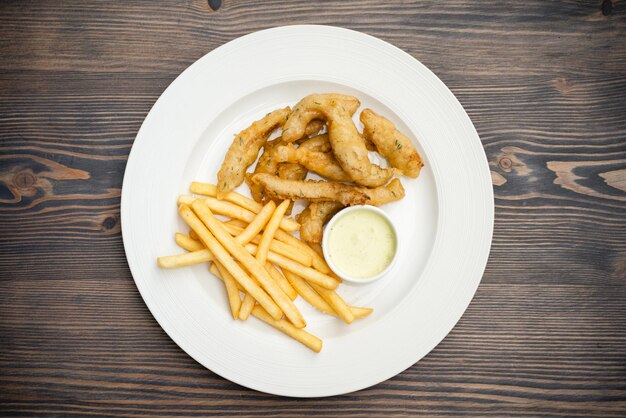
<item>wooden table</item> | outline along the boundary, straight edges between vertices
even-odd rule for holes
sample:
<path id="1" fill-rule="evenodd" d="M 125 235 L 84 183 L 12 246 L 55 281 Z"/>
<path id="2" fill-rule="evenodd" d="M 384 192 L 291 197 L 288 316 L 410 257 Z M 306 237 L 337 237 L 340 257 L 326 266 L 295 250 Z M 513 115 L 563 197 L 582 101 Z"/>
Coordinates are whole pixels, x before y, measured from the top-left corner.
<path id="1" fill-rule="evenodd" d="M 0 16 L 0 414 L 165 415 L 336 415 L 368 416 L 414 414 L 443 415 L 625 416 L 626 412 L 626 4 L 622 1 L 382 1 L 224 1 L 220 10 L 212 11 L 205 0 L 169 1 L 2 1 Z M 158 96 L 183 69 L 211 50 L 246 33 L 279 25 L 300 23 L 330 24 L 362 31 L 397 45 L 431 68 L 455 93 L 471 117 L 482 140 L 491 167 L 496 199 L 495 231 L 490 259 L 476 296 L 454 331 L 422 361 L 390 380 L 358 393 L 323 399 L 288 399 L 254 392 L 220 378 L 192 360 L 168 338 L 147 310 L 129 273 L 120 232 L 120 191 L 127 157 L 139 127 Z"/>

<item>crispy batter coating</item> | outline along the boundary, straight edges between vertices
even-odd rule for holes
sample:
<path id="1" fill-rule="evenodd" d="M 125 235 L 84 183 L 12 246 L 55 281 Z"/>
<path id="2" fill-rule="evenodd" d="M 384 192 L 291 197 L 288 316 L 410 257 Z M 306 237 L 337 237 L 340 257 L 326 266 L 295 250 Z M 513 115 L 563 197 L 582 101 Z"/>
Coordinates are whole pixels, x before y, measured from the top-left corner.
<path id="1" fill-rule="evenodd" d="M 278 176 L 283 179 L 292 180 L 304 180 L 308 173 L 308 169 L 305 167 L 297 163 L 280 163 L 278 167 Z M 324 134 L 311 137 L 301 142 L 300 148 L 304 149 L 319 150 L 325 149 L 330 150 L 330 144 L 328 140 L 328 135 Z M 288 208 L 287 213 L 289 216 L 293 208 L 293 200 Z M 309 127 L 315 122 L 320 122 L 315 120 L 307 125 L 307 131 L 309 131 Z"/>
<path id="2" fill-rule="evenodd" d="M 323 227 L 336 213 L 345 207 L 342 203 L 332 201 L 326 202 L 311 202 L 296 218 L 301 225 L 300 232 L 301 239 L 311 243 L 321 243 L 323 236 Z M 361 190 L 367 194 L 369 198 L 368 204 L 378 206 L 402 199 L 405 194 L 405 190 L 398 179 L 393 179 L 387 186 L 370 189 L 361 188 Z"/>
<path id="3" fill-rule="evenodd" d="M 255 168 L 254 173 L 259 173 L 278 174 L 278 168 L 279 164 L 274 157 L 274 149 L 281 145 L 283 140 L 279 137 L 271 141 L 267 141 L 264 146 L 264 150 L 259 159 Z M 251 182 L 251 174 L 247 172 L 245 178 L 247 185 L 248 185 L 253 199 L 259 203 L 263 203 L 265 199 L 264 200 L 263 188 L 259 185 Z"/>
<path id="4" fill-rule="evenodd" d="M 278 175 L 281 179 L 292 180 L 305 180 L 308 170 L 303 166 L 297 163 L 280 163 L 278 169 Z"/>
<path id="5" fill-rule="evenodd" d="M 359 190 L 364 192 L 369 198 L 367 204 L 375 206 L 380 206 L 387 203 L 400 200 L 405 197 L 405 191 L 399 179 L 394 178 L 390 183 L 383 187 L 379 187 L 371 189 L 359 188 Z"/>
<path id="6" fill-rule="evenodd" d="M 295 163 L 281 163 L 278 167 L 278 175 L 281 179 L 292 180 L 304 180 L 308 174 L 308 170 L 300 164 Z M 294 205 L 294 201 L 291 201 L 286 211 L 286 215 L 290 215 Z"/>
<path id="7" fill-rule="evenodd" d="M 280 174 L 280 164 L 274 159 L 274 149 L 279 145 L 284 144 L 281 136 L 273 140 L 265 142 L 263 147 L 263 151 L 255 168 L 254 173 L 261 173 L 276 174 L 283 178 L 298 180 L 306 178 L 306 170 L 301 169 L 291 168 L 291 175 L 287 170 L 283 170 L 284 174 Z M 250 180 L 250 174 L 246 174 L 246 182 L 249 187 L 254 200 L 261 203 L 267 200 L 263 195 L 263 188 L 258 185 L 252 184 Z M 313 120 L 305 127 L 305 136 L 316 134 L 324 128 L 324 122 L 320 120 Z M 307 139 L 305 137 L 305 144 L 318 136 Z M 286 212 L 290 215 L 291 207 Z M 321 142 L 318 138 L 317 142 Z"/>
<path id="8" fill-rule="evenodd" d="M 217 198 L 221 199 L 230 191 L 239 186 L 244 180 L 246 170 L 257 158 L 259 151 L 273 131 L 285 123 L 290 112 L 290 107 L 276 110 L 268 114 L 260 120 L 256 121 L 249 127 L 245 129 L 235 136 L 232 144 L 227 152 L 221 167 L 217 175 L 218 181 Z"/>
<path id="9" fill-rule="evenodd" d="M 275 150 L 275 159 L 280 162 L 297 163 L 327 179 L 335 181 L 352 181 L 350 177 L 341 167 L 334 156 L 331 152 L 326 153 L 311 150 L 302 146 L 296 149 L 292 144 L 282 146 L 278 146 Z"/>
<path id="10" fill-rule="evenodd" d="M 387 183 L 395 173 L 395 169 L 384 169 L 374 164 L 369 160 L 368 153 L 364 140 L 360 135 L 349 114 L 337 99 L 330 95 L 313 94 L 302 99 L 295 107 L 284 127 L 283 140 L 291 129 L 303 129 L 308 120 L 308 114 L 314 111 L 324 114 L 327 121 L 329 138 L 334 155 L 343 169 L 355 183 L 368 187 L 376 187 Z"/>
<path id="11" fill-rule="evenodd" d="M 302 140 L 295 142 L 300 144 L 300 147 L 320 152 L 328 152 L 332 149 L 329 141 L 328 134 L 324 132 L 324 134 L 315 135 L 302 141 Z"/>
<path id="12" fill-rule="evenodd" d="M 285 180 L 269 174 L 259 173 L 252 176 L 252 182 L 263 186 L 266 194 L 272 198 L 297 200 L 302 199 L 314 202 L 319 201 L 336 201 L 346 205 L 367 204 L 369 197 L 366 192 L 357 187 L 334 182 L 307 180 L 308 181 Z"/>
<path id="13" fill-rule="evenodd" d="M 319 119 L 327 119 L 327 114 L 321 110 L 309 107 L 305 107 L 306 103 L 303 98 L 294 109 L 294 111 L 289 117 L 292 121 L 289 126 L 285 126 L 283 133 L 283 140 L 287 143 L 293 142 L 300 139 L 305 136 L 305 128 L 312 120 Z M 331 101 L 348 113 L 350 117 L 354 114 L 360 105 L 360 101 L 356 97 L 339 94 L 317 94 L 306 97 L 318 96 L 322 96 L 327 100 Z M 298 109 L 300 103 L 304 105 Z M 295 112 L 296 108 L 299 112 Z"/>
<path id="14" fill-rule="evenodd" d="M 360 115 L 360 119 L 364 126 L 363 136 L 367 139 L 372 141 L 380 154 L 388 160 L 391 166 L 401 170 L 403 174 L 409 177 L 416 178 L 419 174 L 423 163 L 421 158 L 410 139 L 397 130 L 393 123 L 370 109 L 364 109 Z"/>
<path id="15" fill-rule="evenodd" d="M 338 202 L 331 201 L 327 202 L 315 202 L 311 203 L 296 217 L 298 222 L 301 224 L 300 233 L 300 237 L 307 242 L 320 243 L 323 237 L 323 227 L 337 212 L 345 207 L 345 206 Z"/>
<path id="16" fill-rule="evenodd" d="M 297 163 L 280 163 L 278 166 L 278 175 L 281 179 L 294 180 L 304 180 L 308 173 L 308 169 L 305 167 Z M 300 148 L 307 149 L 326 149 L 330 150 L 330 145 L 327 135 L 318 135 L 310 138 L 306 138 L 301 143 Z M 293 200 L 288 208 L 286 213 L 290 215 L 293 208 Z M 315 120 L 308 124 L 309 127 L 315 122 L 320 122 Z M 306 131 L 309 131 L 308 126 Z"/>

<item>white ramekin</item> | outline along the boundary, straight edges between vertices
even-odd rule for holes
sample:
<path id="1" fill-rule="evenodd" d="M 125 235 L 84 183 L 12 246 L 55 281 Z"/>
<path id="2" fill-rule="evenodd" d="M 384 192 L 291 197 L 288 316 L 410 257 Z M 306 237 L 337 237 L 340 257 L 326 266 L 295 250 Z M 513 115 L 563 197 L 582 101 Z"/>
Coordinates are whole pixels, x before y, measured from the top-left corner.
<path id="1" fill-rule="evenodd" d="M 331 270 L 345 281 L 358 284 L 363 284 L 370 283 L 384 276 L 392 268 L 396 261 L 399 250 L 399 244 L 397 231 L 395 225 L 386 213 L 380 209 L 376 207 L 368 205 L 354 205 L 346 208 L 338 212 L 328 223 L 325 227 L 322 243 L 322 248 L 325 259 Z M 384 270 L 372 277 L 360 278 L 350 276 L 335 266 L 330 255 L 328 247 L 328 241 L 329 233 L 336 222 L 347 214 L 354 211 L 368 211 L 377 213 L 385 219 L 391 227 L 395 238 L 395 252 L 391 261 Z"/>

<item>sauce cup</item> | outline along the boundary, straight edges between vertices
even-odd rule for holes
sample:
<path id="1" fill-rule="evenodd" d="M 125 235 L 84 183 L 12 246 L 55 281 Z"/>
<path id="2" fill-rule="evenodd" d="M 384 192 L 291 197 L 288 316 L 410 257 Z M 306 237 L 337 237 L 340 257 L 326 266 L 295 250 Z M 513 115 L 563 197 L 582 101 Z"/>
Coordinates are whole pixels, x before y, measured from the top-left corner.
<path id="1" fill-rule="evenodd" d="M 367 205 L 359 205 L 346 208 L 337 213 L 325 227 L 323 236 L 322 247 L 325 259 L 332 271 L 345 281 L 358 284 L 370 283 L 384 276 L 393 266 L 396 260 L 398 252 L 398 241 L 396 228 L 385 212 L 376 207 Z"/>

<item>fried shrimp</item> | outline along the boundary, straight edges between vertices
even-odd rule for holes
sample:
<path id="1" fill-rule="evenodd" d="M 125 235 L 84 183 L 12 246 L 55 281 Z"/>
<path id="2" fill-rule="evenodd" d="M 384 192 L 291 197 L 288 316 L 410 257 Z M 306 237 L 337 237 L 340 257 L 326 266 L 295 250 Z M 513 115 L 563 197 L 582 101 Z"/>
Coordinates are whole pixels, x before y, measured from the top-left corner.
<path id="1" fill-rule="evenodd" d="M 327 179 L 335 181 L 352 181 L 350 177 L 341 167 L 332 153 L 327 153 L 316 151 L 303 147 L 296 148 L 291 144 L 283 146 L 278 146 L 275 150 L 275 159 L 280 162 L 297 163 Z"/>
<path id="2" fill-rule="evenodd" d="M 230 191 L 236 188 L 244 181 L 245 171 L 257 158 L 259 151 L 273 131 L 277 128 L 283 125 L 286 121 L 291 109 L 288 107 L 273 111 L 236 135 L 225 157 L 221 167 L 217 175 L 218 181 L 217 195 L 218 199 L 222 198 Z"/>
<path id="3" fill-rule="evenodd" d="M 364 109 L 360 115 L 360 119 L 364 126 L 363 136 L 374 143 L 379 153 L 388 160 L 391 166 L 400 170 L 404 175 L 414 178 L 418 177 L 420 170 L 423 165 L 422 159 L 409 138 L 399 132 L 393 123 L 370 109 Z"/>
<path id="4" fill-rule="evenodd" d="M 368 152 L 364 140 L 360 135 L 349 114 L 341 103 L 331 95 L 313 94 L 302 99 L 295 107 L 284 127 L 283 140 L 290 142 L 285 136 L 292 128 L 299 132 L 309 121 L 310 115 L 315 112 L 323 114 L 327 121 L 329 138 L 335 157 L 343 169 L 355 183 L 368 187 L 376 187 L 387 183 L 395 173 L 395 169 L 384 169 L 372 163 L 368 157 Z"/>
<path id="5" fill-rule="evenodd" d="M 283 143 L 280 137 L 271 141 L 267 141 L 264 146 L 264 150 L 259 159 L 255 168 L 254 173 L 259 173 L 278 174 L 278 168 L 279 164 L 274 157 L 274 149 Z M 259 185 L 253 184 L 251 181 L 251 174 L 246 172 L 245 180 L 250 190 L 253 199 L 260 203 L 264 202 L 263 188 Z"/>
<path id="6" fill-rule="evenodd" d="M 344 205 L 338 202 L 331 201 L 327 202 L 315 202 L 311 203 L 296 217 L 298 222 L 301 224 L 300 233 L 301 238 L 307 242 L 320 243 L 323 237 L 323 227 L 338 211 L 344 208 Z"/>
<path id="7" fill-rule="evenodd" d="M 405 197 L 405 191 L 399 179 L 395 178 L 385 186 L 371 189 L 363 188 L 359 188 L 359 190 L 365 193 L 369 197 L 367 204 L 375 206 L 380 206 L 387 203 L 400 200 Z"/>
<path id="8" fill-rule="evenodd" d="M 293 142 L 300 139 L 305 136 L 305 127 L 312 121 L 318 119 L 327 119 L 326 113 L 321 110 L 313 108 L 301 106 L 297 114 L 295 111 L 298 106 L 297 104 L 293 112 L 288 118 L 293 120 L 289 125 L 284 127 L 283 134 L 283 140 L 287 143 Z M 360 105 L 360 101 L 356 97 L 339 94 L 315 94 L 306 97 L 322 97 L 326 100 L 331 101 L 348 113 L 350 117 L 354 114 Z M 305 98 L 298 103 L 304 103 Z"/>
<path id="9" fill-rule="evenodd" d="M 266 194 L 271 198 L 297 200 L 302 199 L 314 202 L 319 201 L 336 201 L 346 205 L 364 204 L 368 203 L 369 197 L 366 189 L 361 190 L 361 188 L 340 183 L 310 180 L 304 181 L 286 180 L 267 174 L 261 173 L 252 175 L 251 181 L 255 184 L 259 184 L 263 186 Z"/>
<path id="10" fill-rule="evenodd" d="M 263 151 L 255 168 L 254 173 L 265 173 L 278 175 L 282 178 L 297 180 L 302 180 L 306 175 L 306 170 L 301 168 L 299 169 L 292 167 L 289 174 L 287 174 L 288 170 L 283 170 L 285 177 L 280 173 L 281 164 L 274 159 L 274 149 L 278 146 L 284 144 L 281 136 L 273 140 L 265 142 L 263 147 Z M 261 186 L 252 184 L 250 180 L 250 174 L 246 174 L 246 182 L 250 189 L 253 199 L 258 202 L 264 202 L 263 190 Z M 324 122 L 320 120 L 313 120 L 305 127 L 305 136 L 314 135 L 324 128 Z M 325 141 L 317 139 L 320 135 L 309 138 L 305 138 L 303 144 L 312 141 L 322 144 Z M 326 144 L 328 142 L 326 135 Z M 290 209 L 286 212 L 290 213 Z"/>
<path id="11" fill-rule="evenodd" d="M 303 140 L 295 141 L 301 146 L 299 147 L 309 149 L 311 150 L 321 152 L 328 152 L 332 150 L 331 146 L 329 141 L 328 134 L 324 133 L 326 134 L 321 134 L 310 137 Z"/>

